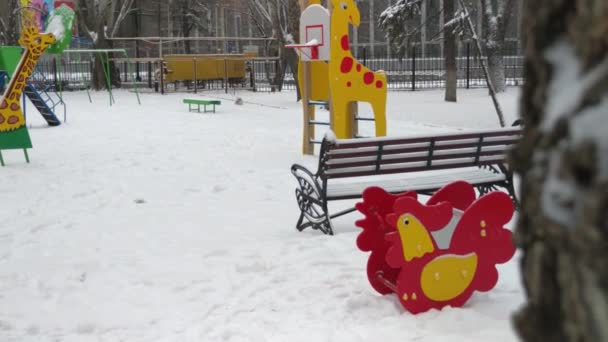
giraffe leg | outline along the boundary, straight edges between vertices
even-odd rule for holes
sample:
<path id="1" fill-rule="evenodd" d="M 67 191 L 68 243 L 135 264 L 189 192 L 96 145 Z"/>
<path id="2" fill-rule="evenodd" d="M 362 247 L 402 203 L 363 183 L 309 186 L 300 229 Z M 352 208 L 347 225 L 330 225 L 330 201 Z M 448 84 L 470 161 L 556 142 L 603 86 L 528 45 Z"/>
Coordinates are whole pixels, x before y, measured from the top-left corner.
<path id="1" fill-rule="evenodd" d="M 352 115 L 348 101 L 344 100 L 345 99 L 332 98 L 333 106 L 332 112 L 333 118 L 333 130 L 335 134 L 338 139 L 346 139 L 353 138 L 353 126 L 352 122 L 353 120 Z"/>
<path id="2" fill-rule="evenodd" d="M 387 136 L 386 107 L 386 99 L 387 95 L 386 92 L 383 92 L 382 95 L 377 97 L 371 104 L 374 112 L 375 124 L 376 136 Z"/>

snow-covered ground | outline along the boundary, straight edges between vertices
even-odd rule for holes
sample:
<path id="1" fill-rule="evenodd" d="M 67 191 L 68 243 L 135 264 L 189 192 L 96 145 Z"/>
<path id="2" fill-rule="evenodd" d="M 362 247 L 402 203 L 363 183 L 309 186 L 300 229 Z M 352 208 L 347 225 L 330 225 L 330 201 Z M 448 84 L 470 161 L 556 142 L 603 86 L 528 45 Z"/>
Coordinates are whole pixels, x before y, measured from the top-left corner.
<path id="1" fill-rule="evenodd" d="M 117 91 L 117 103 L 110 108 L 106 93 L 94 93 L 91 105 L 85 93 L 67 93 L 68 124 L 48 129 L 38 114 L 29 112 L 34 149 L 30 151 L 31 164 L 26 164 L 20 151 L 3 152 L 8 166 L 0 171 L 0 342 L 27 341 L 61 342 L 316 341 L 469 341 L 516 341 L 509 318 L 524 301 L 516 259 L 500 267 L 501 278 L 494 292 L 475 294 L 465 308 L 436 310 L 415 316 L 405 312 L 393 295 L 381 297 L 368 284 L 365 273 L 367 255 L 355 247 L 357 213 L 335 220 L 336 236 L 325 236 L 316 231 L 297 232 L 294 227 L 298 216 L 290 167 L 295 161 L 316 168 L 316 158 L 301 156 L 301 112 L 294 93 L 269 94 L 237 93 L 246 101 L 242 107 L 233 103 L 235 94 L 207 93 L 198 96 L 224 99 L 216 114 L 189 113 L 181 101 L 187 94 L 143 95 L 140 107 L 133 93 Z M 390 93 L 388 111 L 389 135 L 405 135 L 468 128 L 496 127 L 498 122 L 486 90 L 459 90 L 460 103 L 446 104 L 441 91 Z M 510 122 L 516 119 L 518 90 L 511 89 L 499 98 Z M 329 204 L 334 211 L 354 202 Z M 360 113 L 370 113 L 363 105 Z"/>

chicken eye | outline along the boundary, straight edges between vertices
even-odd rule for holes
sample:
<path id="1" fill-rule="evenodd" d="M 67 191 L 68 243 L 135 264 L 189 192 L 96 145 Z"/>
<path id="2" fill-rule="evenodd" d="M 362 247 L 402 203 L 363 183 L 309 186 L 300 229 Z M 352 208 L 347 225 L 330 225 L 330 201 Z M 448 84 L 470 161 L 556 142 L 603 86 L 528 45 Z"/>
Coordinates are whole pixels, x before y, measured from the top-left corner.
<path id="1" fill-rule="evenodd" d="M 349 7 L 344 3 L 343 2 L 340 4 L 342 9 L 345 10 Z"/>
<path id="2" fill-rule="evenodd" d="M 405 225 L 409 225 L 410 222 L 408 218 L 405 218 L 403 222 Z"/>

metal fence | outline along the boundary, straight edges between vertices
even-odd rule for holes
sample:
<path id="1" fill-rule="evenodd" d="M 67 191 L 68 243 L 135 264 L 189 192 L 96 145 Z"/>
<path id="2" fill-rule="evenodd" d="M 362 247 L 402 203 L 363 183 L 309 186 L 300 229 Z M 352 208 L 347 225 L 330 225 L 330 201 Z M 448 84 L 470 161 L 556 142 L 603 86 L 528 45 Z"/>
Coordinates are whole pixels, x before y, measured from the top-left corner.
<path id="1" fill-rule="evenodd" d="M 159 78 L 161 61 L 156 58 L 146 58 L 132 59 L 116 58 L 112 60 L 118 72 L 113 73 L 113 77 L 120 77 L 120 82 L 123 87 L 131 87 L 135 85 L 141 88 L 148 88 L 157 91 L 201 91 L 207 89 L 247 89 L 252 91 L 267 92 L 277 91 L 281 89 L 294 90 L 296 86 L 292 71 L 287 67 L 282 85 L 279 84 L 281 65 L 277 58 L 252 58 L 247 61 L 247 71 L 244 78 L 236 80 L 219 79 L 194 82 L 190 81 L 168 83 L 161 87 Z M 405 57 L 380 58 L 367 56 L 364 49 L 358 60 L 373 70 L 384 70 L 387 75 L 389 90 L 406 90 L 435 89 L 445 87 L 446 71 L 443 58 L 439 56 L 435 57 L 423 56 L 419 50 L 413 47 Z M 38 72 L 64 90 L 80 90 L 90 88 L 91 84 L 94 60 L 92 55 L 64 55 L 58 56 L 45 56 L 38 64 Z M 457 63 L 457 87 L 464 88 L 487 87 L 479 59 L 472 44 L 463 44 L 458 48 Z M 519 85 L 524 83 L 523 55 L 520 49 L 504 50 L 504 65 L 507 85 Z"/>

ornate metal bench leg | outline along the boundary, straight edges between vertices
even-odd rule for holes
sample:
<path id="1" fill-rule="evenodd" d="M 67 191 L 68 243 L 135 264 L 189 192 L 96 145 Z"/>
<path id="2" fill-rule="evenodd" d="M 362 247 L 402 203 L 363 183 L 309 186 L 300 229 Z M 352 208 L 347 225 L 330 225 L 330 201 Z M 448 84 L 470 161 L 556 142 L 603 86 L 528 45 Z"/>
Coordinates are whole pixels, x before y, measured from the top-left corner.
<path id="1" fill-rule="evenodd" d="M 306 187 L 296 189 L 296 198 L 301 212 L 296 227 L 300 232 L 309 227 L 322 231 L 324 234 L 333 235 L 333 231 L 326 205 L 322 204 L 319 198 L 310 197 L 315 194 L 308 192 Z"/>
<path id="2" fill-rule="evenodd" d="M 292 166 L 292 174 L 296 177 L 299 186 L 296 189 L 296 200 L 301 213 L 296 226 L 299 232 L 309 227 L 322 231 L 324 234 L 333 235 L 333 231 L 327 206 L 327 202 L 323 192 L 314 175 L 305 168 L 296 164 Z"/>

